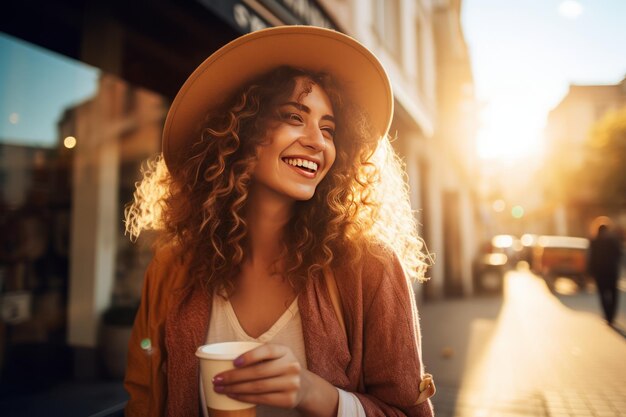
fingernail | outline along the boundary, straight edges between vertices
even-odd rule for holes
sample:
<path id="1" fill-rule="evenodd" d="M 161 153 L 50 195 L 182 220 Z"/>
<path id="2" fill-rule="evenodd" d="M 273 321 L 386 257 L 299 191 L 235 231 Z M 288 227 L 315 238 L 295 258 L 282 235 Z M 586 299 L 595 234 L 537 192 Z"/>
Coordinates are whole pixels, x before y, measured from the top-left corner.
<path id="1" fill-rule="evenodd" d="M 225 388 L 224 386 L 220 385 L 215 385 L 214 387 L 214 391 L 219 392 L 223 392 Z"/>
<path id="2" fill-rule="evenodd" d="M 212 380 L 213 384 L 222 384 L 224 382 L 224 378 L 221 376 L 215 376 Z"/>
<path id="3" fill-rule="evenodd" d="M 244 361 L 243 357 L 239 357 L 234 360 L 234 364 L 235 366 L 239 366 L 243 365 Z"/>

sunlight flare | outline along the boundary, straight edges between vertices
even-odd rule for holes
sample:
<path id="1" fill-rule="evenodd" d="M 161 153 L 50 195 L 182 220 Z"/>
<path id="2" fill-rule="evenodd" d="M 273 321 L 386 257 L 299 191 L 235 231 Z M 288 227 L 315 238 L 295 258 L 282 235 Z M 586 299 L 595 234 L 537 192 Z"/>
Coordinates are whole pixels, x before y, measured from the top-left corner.
<path id="1" fill-rule="evenodd" d="M 513 100 L 495 100 L 481 111 L 481 126 L 477 134 L 477 140 L 478 156 L 484 159 L 495 158 L 518 158 L 532 155 L 537 156 L 541 153 L 541 142 L 543 126 L 542 121 L 536 114 L 536 110 L 532 109 L 532 104 Z"/>
<path id="2" fill-rule="evenodd" d="M 570 19 L 576 19 L 583 13 L 583 8 L 579 1 L 573 0 L 565 0 L 560 3 L 559 8 L 559 14 L 564 17 Z"/>

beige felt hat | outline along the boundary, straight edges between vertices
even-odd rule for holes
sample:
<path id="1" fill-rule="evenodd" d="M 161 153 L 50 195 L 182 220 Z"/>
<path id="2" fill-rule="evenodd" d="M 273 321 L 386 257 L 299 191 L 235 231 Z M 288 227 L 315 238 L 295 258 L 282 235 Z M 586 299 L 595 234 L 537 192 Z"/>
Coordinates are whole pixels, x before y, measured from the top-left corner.
<path id="1" fill-rule="evenodd" d="M 171 106 L 166 119 L 163 134 L 163 153 L 166 164 L 171 172 L 178 166 L 181 150 L 193 143 L 198 136 L 200 127 L 207 114 L 221 104 L 244 84 L 273 69 L 283 65 L 330 74 L 348 98 L 358 104 L 365 112 L 376 135 L 383 136 L 388 133 L 393 113 L 393 95 L 390 81 L 382 65 L 369 50 L 354 39 L 337 31 L 311 26 L 280 26 L 261 30 L 242 36 L 225 45 L 206 59 L 189 77 L 178 92 Z"/>

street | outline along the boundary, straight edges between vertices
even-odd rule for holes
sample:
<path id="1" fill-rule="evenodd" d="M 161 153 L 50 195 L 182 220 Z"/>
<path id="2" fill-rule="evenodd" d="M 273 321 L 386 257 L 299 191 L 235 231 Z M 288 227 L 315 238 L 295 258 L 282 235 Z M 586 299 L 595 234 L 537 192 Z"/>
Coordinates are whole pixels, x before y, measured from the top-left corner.
<path id="1" fill-rule="evenodd" d="M 541 279 L 524 270 L 507 273 L 503 297 L 484 297 L 459 300 L 424 303 L 420 308 L 424 364 L 428 372 L 434 375 L 438 390 L 433 400 L 437 417 L 576 416 L 626 416 L 626 340 L 623 335 L 626 328 L 626 310 L 623 290 L 616 324 L 621 332 L 606 325 L 601 315 L 597 294 L 584 292 L 571 295 L 552 295 Z"/>

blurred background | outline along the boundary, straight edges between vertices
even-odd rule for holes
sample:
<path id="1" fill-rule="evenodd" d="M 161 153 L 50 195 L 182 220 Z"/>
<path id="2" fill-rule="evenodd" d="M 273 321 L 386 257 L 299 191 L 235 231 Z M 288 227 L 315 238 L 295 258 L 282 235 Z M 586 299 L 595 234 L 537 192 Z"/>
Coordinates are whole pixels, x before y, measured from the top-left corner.
<path id="1" fill-rule="evenodd" d="M 147 2 L 76 0 L 24 0 L 3 5 L 0 17 L 0 409 L 3 415 L 107 415 L 121 409 L 126 398 L 122 386 L 127 342 L 139 299 L 144 270 L 151 257 L 152 236 L 144 235 L 134 244 L 124 235 L 123 210 L 131 197 L 143 160 L 160 151 L 160 137 L 168 106 L 186 77 L 211 53 L 239 35 L 269 26 L 299 24 L 323 26 L 351 34 L 376 53 L 391 76 L 395 95 L 394 146 L 403 159 L 421 235 L 435 258 L 428 283 L 415 286 L 422 326 L 423 360 L 439 386 L 434 400 L 437 416 L 626 416 L 626 300 L 622 300 L 611 327 L 605 322 L 595 282 L 587 270 L 588 247 L 600 225 L 606 225 L 612 237 L 623 245 L 626 225 L 626 4 L 621 0 L 160 0 Z M 623 256 L 617 295 L 626 291 Z"/>

